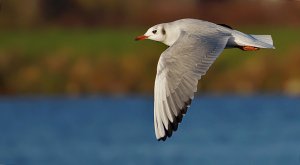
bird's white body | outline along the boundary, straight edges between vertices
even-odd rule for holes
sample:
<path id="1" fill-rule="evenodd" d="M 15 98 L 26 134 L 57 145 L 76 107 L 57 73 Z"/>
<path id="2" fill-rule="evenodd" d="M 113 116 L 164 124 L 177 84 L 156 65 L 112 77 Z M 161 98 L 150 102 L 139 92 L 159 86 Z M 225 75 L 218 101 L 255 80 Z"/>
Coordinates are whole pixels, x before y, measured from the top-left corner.
<path id="1" fill-rule="evenodd" d="M 164 140 L 172 135 L 172 132 L 177 130 L 178 125 L 181 121 L 192 101 L 194 94 L 197 90 L 197 84 L 199 79 L 204 75 L 215 60 L 225 48 L 239 48 L 243 50 L 257 50 L 260 48 L 274 48 L 272 39 L 270 35 L 249 35 L 232 29 L 226 25 L 220 25 L 205 21 L 194 19 L 183 19 L 172 22 L 159 24 L 149 28 L 145 34 L 136 38 L 136 40 L 149 39 L 161 42 L 169 46 L 170 47 L 161 54 L 157 68 L 157 72 L 154 91 L 154 123 L 156 138 L 159 140 Z"/>
<path id="2" fill-rule="evenodd" d="M 213 35 L 220 32 L 229 34 L 232 37 L 228 41 L 226 48 L 231 48 L 237 46 L 252 46 L 260 48 L 274 48 L 272 39 L 270 35 L 252 35 L 246 34 L 236 30 L 206 21 L 194 19 L 183 19 L 168 23 L 164 23 L 156 25 L 148 29 L 148 30 L 145 34 L 149 39 L 161 42 L 169 46 L 171 46 L 178 38 L 182 30 L 190 34 L 201 35 L 205 36 L 209 35 Z M 163 27 L 167 33 L 166 38 L 161 38 L 153 35 L 152 33 L 153 29 L 159 29 Z M 261 36 L 261 38 L 256 38 L 257 36 Z"/>

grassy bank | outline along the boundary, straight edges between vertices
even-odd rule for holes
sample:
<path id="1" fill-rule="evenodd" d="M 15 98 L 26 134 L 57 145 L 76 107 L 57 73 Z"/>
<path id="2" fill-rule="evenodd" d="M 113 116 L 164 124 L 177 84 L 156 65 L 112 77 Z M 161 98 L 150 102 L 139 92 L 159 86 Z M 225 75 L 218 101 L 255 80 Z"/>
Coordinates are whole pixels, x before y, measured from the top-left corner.
<path id="1" fill-rule="evenodd" d="M 102 93 L 124 93 L 131 92 L 152 93 L 156 69 L 156 65 L 160 54 L 167 46 L 150 41 L 138 42 L 133 41 L 134 36 L 144 33 L 144 29 L 128 29 L 124 30 L 96 29 L 49 29 L 44 30 L 20 31 L 22 30 L 1 31 L 0 48 L 0 90 L 1 94 L 57 94 Z M 259 91 L 266 92 L 283 92 L 295 94 L 300 94 L 300 31 L 295 28 L 241 28 L 239 29 L 252 34 L 272 34 L 276 48 L 275 50 L 262 50 L 255 52 L 245 52 L 238 50 L 225 50 L 203 79 L 199 85 L 201 91 L 208 92 L 225 92 L 250 93 Z"/>

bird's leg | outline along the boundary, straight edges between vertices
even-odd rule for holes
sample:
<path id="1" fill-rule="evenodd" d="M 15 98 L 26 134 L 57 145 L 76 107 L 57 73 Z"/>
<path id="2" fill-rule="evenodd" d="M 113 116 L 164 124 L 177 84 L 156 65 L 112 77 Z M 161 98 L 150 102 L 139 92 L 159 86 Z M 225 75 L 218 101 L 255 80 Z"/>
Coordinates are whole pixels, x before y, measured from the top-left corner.
<path id="1" fill-rule="evenodd" d="M 259 50 L 259 48 L 251 46 L 238 46 L 238 48 L 244 51 L 252 51 Z"/>

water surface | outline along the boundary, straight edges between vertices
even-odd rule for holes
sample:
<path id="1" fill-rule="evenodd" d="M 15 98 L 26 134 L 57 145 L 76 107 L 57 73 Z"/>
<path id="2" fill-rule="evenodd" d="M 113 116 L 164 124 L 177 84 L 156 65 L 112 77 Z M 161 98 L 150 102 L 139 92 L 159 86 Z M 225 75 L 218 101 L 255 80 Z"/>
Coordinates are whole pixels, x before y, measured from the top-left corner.
<path id="1" fill-rule="evenodd" d="M 177 132 L 173 134 L 172 138 L 164 142 L 157 142 L 154 135 L 153 124 L 153 98 L 141 96 L 125 96 L 123 97 L 83 97 L 79 98 L 57 97 L 34 97 L 0 98 L 0 164 L 11 165 L 51 165 L 68 164 L 79 165 L 86 164 L 90 165 L 103 164 L 146 164 L 213 164 L 232 165 L 236 164 L 251 165 L 264 165 L 268 164 L 277 165 L 291 165 L 300 164 L 300 98 L 283 96 L 251 96 L 247 97 L 231 96 L 201 96 L 196 98 L 184 119 Z"/>

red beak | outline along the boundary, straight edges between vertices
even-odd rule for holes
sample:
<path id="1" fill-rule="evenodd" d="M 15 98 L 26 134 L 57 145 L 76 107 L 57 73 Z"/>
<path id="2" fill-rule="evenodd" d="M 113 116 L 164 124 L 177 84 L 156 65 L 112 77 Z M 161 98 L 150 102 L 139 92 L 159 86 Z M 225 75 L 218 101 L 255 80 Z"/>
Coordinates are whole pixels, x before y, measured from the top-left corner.
<path id="1" fill-rule="evenodd" d="M 143 40 L 147 39 L 148 37 L 149 36 L 142 35 L 141 36 L 137 36 L 135 39 L 136 41 Z"/>

